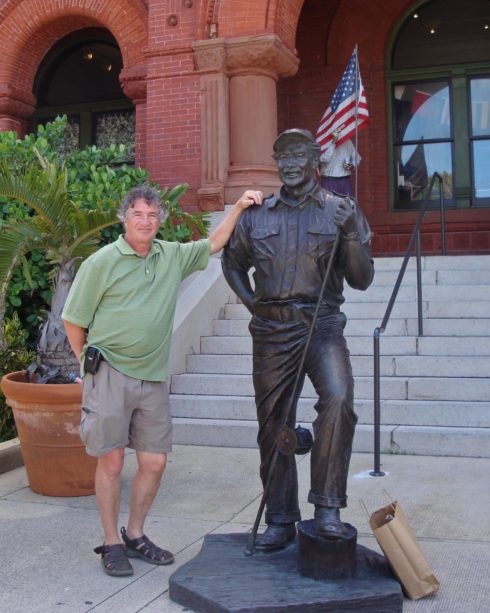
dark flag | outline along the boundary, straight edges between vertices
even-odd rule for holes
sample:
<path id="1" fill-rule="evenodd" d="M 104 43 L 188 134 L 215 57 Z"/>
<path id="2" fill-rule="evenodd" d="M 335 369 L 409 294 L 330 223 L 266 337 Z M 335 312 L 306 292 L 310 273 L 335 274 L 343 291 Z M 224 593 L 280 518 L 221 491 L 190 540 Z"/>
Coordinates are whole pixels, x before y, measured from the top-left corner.
<path id="1" fill-rule="evenodd" d="M 403 173 L 405 180 L 411 187 L 411 198 L 412 200 L 423 192 L 423 191 L 428 185 L 428 174 L 423 143 L 418 143 L 407 162 L 403 167 Z"/>

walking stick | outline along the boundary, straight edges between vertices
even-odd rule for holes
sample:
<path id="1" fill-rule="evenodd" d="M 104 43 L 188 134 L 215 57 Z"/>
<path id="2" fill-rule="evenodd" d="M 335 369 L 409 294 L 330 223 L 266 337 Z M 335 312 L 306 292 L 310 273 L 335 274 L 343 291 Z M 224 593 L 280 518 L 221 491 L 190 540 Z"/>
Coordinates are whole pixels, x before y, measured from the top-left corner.
<path id="1" fill-rule="evenodd" d="M 279 452 L 288 455 L 293 454 L 296 447 L 296 436 L 293 430 L 286 425 L 288 417 L 294 402 L 297 401 L 296 394 L 297 396 L 298 386 L 302 373 L 304 364 L 318 314 L 328 278 L 329 278 L 333 262 L 340 240 L 340 231 L 337 230 L 335 240 L 330 254 L 315 310 L 313 316 L 308 335 L 298 369 L 296 375 L 293 388 L 293 392 L 290 396 L 290 402 L 286 405 L 286 409 L 283 414 L 280 427 L 274 443 L 274 450 L 265 485 L 262 497 L 253 527 L 244 550 L 244 554 L 248 556 L 254 554 L 255 543 L 259 526 L 265 506 L 277 462 Z"/>

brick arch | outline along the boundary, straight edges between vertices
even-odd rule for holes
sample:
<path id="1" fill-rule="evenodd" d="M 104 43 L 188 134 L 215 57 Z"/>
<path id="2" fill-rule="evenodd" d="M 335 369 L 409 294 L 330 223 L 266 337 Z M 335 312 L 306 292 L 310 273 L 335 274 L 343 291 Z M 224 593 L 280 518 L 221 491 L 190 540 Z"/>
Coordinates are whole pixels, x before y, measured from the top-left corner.
<path id="1" fill-rule="evenodd" d="M 294 48 L 297 24 L 304 0 L 249 0 L 245 3 L 241 0 L 208 0 L 203 4 L 197 33 L 199 38 L 208 38 L 213 36 L 209 29 L 211 24 L 217 24 L 217 36 L 229 38 L 276 33 L 288 47 Z"/>
<path id="2" fill-rule="evenodd" d="M 4 49 L 0 71 L 0 107 L 4 98 L 4 106 L 11 107 L 13 114 L 22 117 L 28 116 L 35 103 L 32 93 L 32 85 L 40 62 L 49 49 L 59 40 L 71 32 L 88 27 L 103 27 L 109 30 L 117 41 L 121 51 L 125 71 L 129 71 L 145 64 L 143 52 L 147 39 L 147 12 L 143 2 L 134 3 L 129 0 L 120 0 L 115 11 L 113 0 L 105 0 L 95 3 L 90 0 L 66 0 L 62 3 L 57 0 L 45 0 L 41 6 L 37 0 L 15 0 L 6 4 L 0 13 L 2 25 L 0 33 L 0 48 Z M 0 109 L 0 113 L 5 112 L 9 113 L 9 109 Z"/>

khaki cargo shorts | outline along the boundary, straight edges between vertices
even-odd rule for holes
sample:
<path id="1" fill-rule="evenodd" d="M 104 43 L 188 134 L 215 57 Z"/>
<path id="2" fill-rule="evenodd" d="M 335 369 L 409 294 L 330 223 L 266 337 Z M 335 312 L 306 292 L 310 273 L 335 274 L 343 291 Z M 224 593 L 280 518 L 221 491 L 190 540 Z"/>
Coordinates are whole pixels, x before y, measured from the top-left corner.
<path id="1" fill-rule="evenodd" d="M 155 382 L 139 380 L 122 374 L 104 360 L 100 365 L 98 372 L 94 375 L 86 373 L 83 379 L 83 392 L 80 436 L 86 447 L 86 452 L 92 456 L 100 456 L 117 448 L 129 447 L 138 451 L 157 453 L 166 453 L 172 450 L 172 424 L 170 412 L 168 388 L 166 382 Z"/>

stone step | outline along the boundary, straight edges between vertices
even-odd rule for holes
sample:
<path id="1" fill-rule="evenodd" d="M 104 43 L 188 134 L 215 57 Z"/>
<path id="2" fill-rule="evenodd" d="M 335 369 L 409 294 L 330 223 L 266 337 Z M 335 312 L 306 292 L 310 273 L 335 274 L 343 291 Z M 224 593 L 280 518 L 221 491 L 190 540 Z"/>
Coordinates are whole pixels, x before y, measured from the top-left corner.
<path id="1" fill-rule="evenodd" d="M 423 256 L 422 261 L 424 336 L 418 337 L 415 257 L 411 258 L 386 330 L 381 336 L 381 452 L 490 458 L 490 256 L 482 256 Z M 214 322 L 213 337 L 202 337 L 200 354 L 187 357 L 187 373 L 173 376 L 171 383 L 171 404 L 174 421 L 174 442 L 185 444 L 256 447 L 257 429 L 252 379 L 251 339 L 248 330 L 250 314 L 238 301 L 223 308 L 223 318 Z M 346 302 L 341 308 L 348 318 L 345 332 L 351 356 L 355 380 L 355 410 L 359 417 L 353 451 L 373 453 L 373 332 L 382 322 L 403 258 L 375 258 L 375 281 L 365 293 L 345 287 Z M 311 383 L 307 378 L 298 405 L 297 422 L 310 427 L 316 416 L 314 407 L 317 397 Z"/>
<path id="2" fill-rule="evenodd" d="M 395 400 L 382 400 L 380 405 L 381 423 L 385 425 L 412 425 L 429 426 L 490 428 L 490 402 L 449 401 Z M 227 419 L 231 420 L 256 421 L 255 401 L 252 396 L 220 396 L 189 394 L 170 395 L 172 413 L 174 417 L 184 418 Z M 310 423 L 314 421 L 316 414 L 314 407 L 317 398 L 301 398 L 298 404 L 297 423 Z M 354 405 L 360 424 L 373 424 L 373 400 L 356 399 Z"/>
<path id="3" fill-rule="evenodd" d="M 490 269 L 479 269 L 475 270 L 422 270 L 421 278 L 423 286 L 432 286 L 473 285 L 477 286 L 482 285 L 490 285 Z M 379 286 L 390 286 L 393 288 L 398 277 L 398 270 L 391 271 L 385 270 L 378 270 L 375 263 L 375 274 L 371 288 Z M 416 270 L 407 270 L 403 277 L 401 286 L 415 286 L 417 283 L 417 277 Z"/>
<path id="4" fill-rule="evenodd" d="M 440 355 L 394 356 L 388 356 L 384 354 L 380 356 L 380 375 L 385 376 L 410 376 L 424 377 L 428 376 L 449 377 L 489 377 L 490 361 L 488 356 L 453 356 L 445 357 L 442 361 Z M 202 374 L 216 373 L 225 375 L 230 374 L 252 374 L 252 356 L 248 354 L 239 355 L 227 354 L 196 354 L 187 356 L 187 373 Z M 374 364 L 372 355 L 368 356 L 351 355 L 351 360 L 354 376 L 372 376 Z"/>
<path id="5" fill-rule="evenodd" d="M 467 256 L 461 255 L 447 256 L 423 256 L 421 259 L 421 266 L 422 270 L 447 270 L 451 271 L 466 270 L 490 270 L 490 255 L 469 255 Z M 403 257 L 378 257 L 374 258 L 375 266 L 375 270 L 392 270 L 399 271 L 403 261 Z M 416 257 L 410 257 L 407 267 L 407 271 L 416 269 Z"/>
<path id="6" fill-rule="evenodd" d="M 457 318 L 449 318 L 431 319 L 423 318 L 423 331 L 425 336 L 490 336 L 490 318 L 465 319 Z M 248 328 L 250 318 L 244 319 L 222 319 L 213 321 L 213 333 L 217 336 L 250 336 Z M 390 318 L 387 328 L 382 336 L 391 336 L 418 335 L 418 320 L 414 318 Z M 348 319 L 345 331 L 345 336 L 368 336 L 372 338 L 375 328 L 379 326 L 381 322 L 377 319 Z"/>
<path id="7" fill-rule="evenodd" d="M 440 455 L 460 457 L 490 457 L 490 429 L 480 428 L 459 428 L 396 426 L 381 426 L 380 439 L 381 453 L 415 454 L 420 455 Z M 257 425 L 252 421 L 174 418 L 173 439 L 175 444 L 252 448 L 256 448 Z M 357 453 L 373 453 L 373 426 L 360 424 L 356 428 L 353 444 L 353 451 Z"/>
<path id="8" fill-rule="evenodd" d="M 431 301 L 423 300 L 422 309 L 424 318 L 462 318 L 466 319 L 479 318 L 489 318 L 489 305 L 487 300 L 458 302 L 452 300 L 448 301 Z M 341 309 L 349 319 L 377 319 L 380 323 L 387 309 L 387 303 L 378 301 L 363 303 L 346 303 L 342 305 Z M 403 302 L 396 301 L 392 311 L 391 319 L 402 318 L 412 318 L 417 317 L 417 305 L 415 301 Z M 225 309 L 225 319 L 246 319 L 250 316 L 245 306 L 241 304 L 226 304 Z"/>
<path id="9" fill-rule="evenodd" d="M 426 336 L 417 338 L 410 336 L 381 336 L 380 345 L 382 355 L 436 355 L 440 356 L 449 355 L 471 356 L 483 355 L 490 356 L 490 336 L 482 337 L 436 337 Z M 201 337 L 201 354 L 218 354 L 243 355 L 252 353 L 252 338 L 243 336 L 236 337 L 218 336 Z M 373 356 L 373 340 L 368 336 L 352 336 L 347 339 L 350 355 L 360 355 Z"/>
<path id="10" fill-rule="evenodd" d="M 480 301 L 488 299 L 490 292 L 490 287 L 487 285 L 455 285 L 451 286 L 435 285 L 427 285 L 422 288 L 422 295 L 423 301 L 440 301 L 447 302 L 452 301 L 456 302 L 461 301 L 465 302 Z M 389 286 L 372 286 L 365 291 L 355 290 L 347 286 L 344 288 L 344 296 L 347 304 L 352 303 L 383 302 L 387 304 L 391 297 L 393 288 Z M 403 302 L 416 301 L 417 297 L 417 290 L 415 286 L 406 286 L 402 285 L 399 290 L 397 296 L 397 301 Z"/>
<path id="11" fill-rule="evenodd" d="M 430 400 L 437 400 L 490 401 L 490 379 L 484 378 L 468 377 L 464 379 L 464 386 L 460 378 L 436 377 L 395 377 L 381 377 L 381 398 L 385 399 Z M 238 396 L 252 396 L 254 392 L 251 375 L 191 374 L 186 373 L 172 376 L 171 384 L 171 394 L 192 394 Z M 373 399 L 373 377 L 360 376 L 355 378 L 355 397 L 359 399 Z M 312 385 L 307 378 L 304 385 L 302 396 L 311 398 L 316 396 Z"/>

